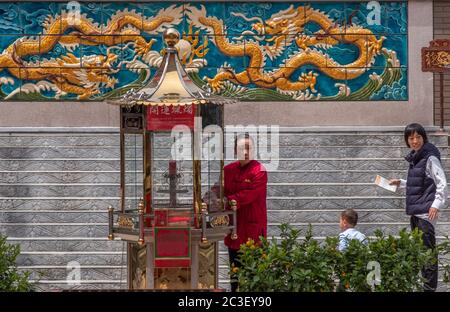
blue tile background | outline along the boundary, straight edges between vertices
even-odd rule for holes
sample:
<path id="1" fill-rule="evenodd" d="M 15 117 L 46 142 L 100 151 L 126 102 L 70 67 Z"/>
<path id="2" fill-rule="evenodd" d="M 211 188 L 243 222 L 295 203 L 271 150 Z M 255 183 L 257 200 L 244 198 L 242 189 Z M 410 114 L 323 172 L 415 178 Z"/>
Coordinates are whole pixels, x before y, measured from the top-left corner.
<path id="1" fill-rule="evenodd" d="M 308 6 L 326 15 L 344 30 L 352 24 L 368 29 L 378 38 L 385 36 L 383 47 L 396 52 L 401 68 L 401 77 L 393 85 L 374 90 L 370 96 L 353 100 L 408 100 L 407 78 L 408 64 L 408 22 L 406 1 L 381 1 L 381 25 L 368 25 L 367 17 L 370 12 L 367 8 L 367 2 L 306 2 L 281 3 L 259 2 L 249 3 L 235 2 L 175 3 L 159 2 L 143 3 L 113 2 L 109 3 L 81 2 L 81 13 L 99 25 L 100 33 L 104 32 L 113 15 L 125 9 L 133 10 L 147 18 L 156 17 L 159 11 L 174 4 L 184 8 L 184 16 L 179 24 L 174 26 L 182 33 L 188 31 L 189 21 L 185 13 L 189 6 L 199 7 L 204 5 L 208 16 L 214 16 L 225 24 L 224 34 L 230 43 L 240 47 L 244 52 L 244 42 L 256 39 L 248 31 L 256 32 L 251 26 L 257 22 L 254 17 L 259 17 L 265 22 L 279 12 L 291 7 Z M 4 51 L 21 37 L 36 36 L 43 38 L 43 22 L 50 15 L 57 18 L 61 12 L 67 10 L 66 4 L 57 2 L 1 2 L 0 7 L 0 51 Z M 288 78 L 295 82 L 301 74 L 312 71 L 318 74 L 316 88 L 322 99 L 333 100 L 346 100 L 338 97 L 336 83 L 348 84 L 353 93 L 365 87 L 370 81 L 369 74 L 376 73 L 380 75 L 385 71 L 386 60 L 381 54 L 364 74 L 355 79 L 341 80 L 328 76 L 323 68 L 318 68 L 308 62 L 299 68 Z M 247 56 L 228 56 L 221 52 L 214 43 L 214 37 L 210 35 L 208 45 L 209 51 L 205 58 L 207 65 L 198 71 L 198 78 L 208 77 L 213 78 L 220 67 L 225 63 L 231 65 L 236 73 L 244 72 L 251 59 Z M 137 56 L 133 47 L 126 47 L 124 43 L 110 50 L 118 56 L 117 61 L 112 65 L 112 69 L 121 71 L 106 74 L 119 80 L 115 88 L 125 87 L 139 78 L 139 74 L 127 69 L 125 64 L 135 59 L 145 62 L 141 56 Z M 68 51 L 62 44 L 58 43 L 47 53 L 36 54 L 22 57 L 23 62 L 38 62 L 43 59 L 54 59 L 71 52 L 77 57 L 93 55 L 105 55 L 108 47 L 103 45 L 81 45 L 72 52 Z M 345 66 L 360 57 L 358 49 L 354 44 L 342 42 L 326 50 L 317 46 L 311 48 L 326 53 L 345 70 Z M 303 52 L 293 40 L 278 57 L 272 58 L 266 57 L 265 67 L 260 70 L 265 73 L 279 70 L 285 66 L 286 59 Z M 142 37 L 148 41 L 153 38 L 157 40 L 151 48 L 156 52 L 161 52 L 163 48 L 161 36 L 163 29 L 159 28 L 156 35 L 142 32 Z M 249 89 L 254 88 L 259 100 L 264 100 L 266 95 L 272 99 L 277 89 L 266 90 L 252 83 L 241 87 Z M 297 33 L 290 33 L 294 38 L 305 34 L 311 36 L 321 29 L 317 23 L 309 22 Z M 76 32 L 82 34 L 83 30 L 72 27 L 68 29 L 56 28 L 55 36 Z M 15 77 L 9 72 L 5 62 L 0 70 L 1 77 L 9 76 L 20 82 L 20 77 Z M 102 94 L 91 97 L 92 100 L 97 100 L 114 90 L 99 86 Z M 13 91 L 15 86 L 7 85 L 0 86 L 3 94 L 7 94 Z M 274 43 L 266 40 L 271 36 L 267 36 L 258 42 L 262 46 Z M 198 31 L 202 37 L 209 32 L 194 26 L 194 32 Z M 46 90 L 43 100 L 53 99 L 54 95 Z M 68 94 L 65 99 L 76 99 L 77 94 Z M 51 77 L 42 77 L 52 83 Z M 234 14 L 246 16 L 248 20 Z M 24 85 L 34 81 L 23 81 Z M 242 43 L 236 43 L 240 36 Z"/>

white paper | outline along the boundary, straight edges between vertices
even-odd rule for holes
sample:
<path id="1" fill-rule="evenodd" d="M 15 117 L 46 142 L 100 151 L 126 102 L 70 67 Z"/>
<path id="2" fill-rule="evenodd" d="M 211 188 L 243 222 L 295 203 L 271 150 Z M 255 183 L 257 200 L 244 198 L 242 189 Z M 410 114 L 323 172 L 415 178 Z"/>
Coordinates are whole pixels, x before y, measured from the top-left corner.
<path id="1" fill-rule="evenodd" d="M 379 175 L 377 175 L 375 179 L 375 184 L 383 188 L 392 192 L 396 192 L 397 190 L 397 185 L 389 185 L 389 180 Z"/>

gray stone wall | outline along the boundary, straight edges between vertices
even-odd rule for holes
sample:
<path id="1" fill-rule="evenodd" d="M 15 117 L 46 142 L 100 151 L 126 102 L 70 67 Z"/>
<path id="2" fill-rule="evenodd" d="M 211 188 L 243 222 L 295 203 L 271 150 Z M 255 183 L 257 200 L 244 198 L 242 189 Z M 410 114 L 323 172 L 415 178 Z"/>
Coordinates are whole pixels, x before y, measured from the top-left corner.
<path id="1" fill-rule="evenodd" d="M 9 242 L 20 244 L 22 249 L 18 262 L 21 269 L 33 271 L 32 278 L 39 281 L 38 286 L 41 290 L 112 288 L 126 287 L 126 261 L 124 244 L 119 241 L 107 241 L 107 205 L 119 206 L 119 140 L 117 131 L 65 132 L 19 132 L 11 130 L 0 134 L 0 233 L 8 235 Z M 387 234 L 396 234 L 403 227 L 409 228 L 409 221 L 404 212 L 404 196 L 386 191 L 373 185 L 375 175 L 379 174 L 388 177 L 405 177 L 406 164 L 402 157 L 406 152 L 401 131 L 384 130 L 370 131 L 355 128 L 351 131 L 313 131 L 305 129 L 282 129 L 279 142 L 280 149 L 279 168 L 269 172 L 268 203 L 269 236 L 279 236 L 278 225 L 287 221 L 304 232 L 311 223 L 314 237 L 320 240 L 327 236 L 336 236 L 339 232 L 339 214 L 345 208 L 355 208 L 360 214 L 358 229 L 372 237 L 375 229 L 381 229 Z M 72 285 L 66 281 L 68 271 L 67 264 L 76 260 L 81 266 L 81 285 Z M 444 168 L 450 168 L 447 136 L 431 136 L 431 140 L 441 149 Z M 228 288 L 227 264 L 228 258 L 225 248 L 221 243 L 220 252 L 220 287 Z M 437 229 L 438 240 L 450 233 L 449 213 L 441 214 Z M 445 290 L 445 285 L 441 284 L 441 290 Z"/>
<path id="2" fill-rule="evenodd" d="M 450 1 L 435 0 L 433 3 L 433 19 L 434 39 L 450 39 Z M 444 73 L 444 121 L 445 125 L 448 125 L 450 121 L 450 75 Z M 438 74 L 434 74 L 434 102 L 435 124 L 440 124 L 440 79 Z"/>

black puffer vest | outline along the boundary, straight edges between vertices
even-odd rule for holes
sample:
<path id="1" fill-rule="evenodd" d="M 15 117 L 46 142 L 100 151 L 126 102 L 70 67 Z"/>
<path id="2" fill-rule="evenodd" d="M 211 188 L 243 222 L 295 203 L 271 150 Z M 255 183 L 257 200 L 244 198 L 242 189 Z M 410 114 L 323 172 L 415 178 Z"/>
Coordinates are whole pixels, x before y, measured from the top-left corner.
<path id="1" fill-rule="evenodd" d="M 408 172 L 406 192 L 406 211 L 407 215 L 414 215 L 428 212 L 435 198 L 436 186 L 433 180 L 426 176 L 426 167 L 427 161 L 430 156 L 436 156 L 440 161 L 440 152 L 432 143 L 425 143 L 421 149 L 417 152 L 412 151 L 404 158 L 410 163 Z"/>

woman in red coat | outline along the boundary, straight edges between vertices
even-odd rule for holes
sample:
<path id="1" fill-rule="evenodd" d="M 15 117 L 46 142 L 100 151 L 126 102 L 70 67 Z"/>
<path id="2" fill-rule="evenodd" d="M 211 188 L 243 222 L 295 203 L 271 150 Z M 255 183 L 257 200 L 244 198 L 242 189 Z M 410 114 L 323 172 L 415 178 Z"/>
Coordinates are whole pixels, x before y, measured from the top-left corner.
<path id="1" fill-rule="evenodd" d="M 224 243 L 228 247 L 230 259 L 230 265 L 239 266 L 239 264 L 236 260 L 237 254 L 241 244 L 246 243 L 248 239 L 252 239 L 256 242 L 260 241 L 259 236 L 267 237 L 267 210 L 266 206 L 267 186 L 267 173 L 263 165 L 257 161 L 253 159 L 253 140 L 247 135 L 236 138 L 235 147 L 239 160 L 224 167 L 224 194 L 228 201 L 236 200 L 237 204 L 237 240 L 232 240 L 230 235 L 226 236 Z M 231 292 L 237 291 L 237 282 L 231 281 Z"/>

